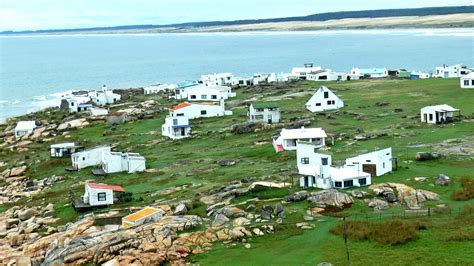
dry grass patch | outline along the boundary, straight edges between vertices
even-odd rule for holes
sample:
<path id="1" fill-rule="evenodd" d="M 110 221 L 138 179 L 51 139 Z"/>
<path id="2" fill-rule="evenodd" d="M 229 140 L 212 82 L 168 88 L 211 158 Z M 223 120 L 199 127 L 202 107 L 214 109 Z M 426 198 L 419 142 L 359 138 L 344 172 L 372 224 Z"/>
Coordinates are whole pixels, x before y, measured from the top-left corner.
<path id="1" fill-rule="evenodd" d="M 464 201 L 469 200 L 474 198 L 474 179 L 469 178 L 467 177 L 463 177 L 460 181 L 462 189 L 453 192 L 451 197 L 455 200 L 460 201 Z"/>

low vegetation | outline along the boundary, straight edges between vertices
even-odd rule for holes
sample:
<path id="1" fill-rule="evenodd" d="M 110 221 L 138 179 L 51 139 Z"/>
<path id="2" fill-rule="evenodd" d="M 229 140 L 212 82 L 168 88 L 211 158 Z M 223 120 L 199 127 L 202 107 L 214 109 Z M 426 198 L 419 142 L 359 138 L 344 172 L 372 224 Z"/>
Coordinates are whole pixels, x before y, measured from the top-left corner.
<path id="1" fill-rule="evenodd" d="M 452 197 L 455 200 L 460 201 L 464 201 L 469 200 L 474 198 L 474 180 L 467 177 L 463 177 L 460 181 L 461 185 L 462 188 L 453 192 Z"/>

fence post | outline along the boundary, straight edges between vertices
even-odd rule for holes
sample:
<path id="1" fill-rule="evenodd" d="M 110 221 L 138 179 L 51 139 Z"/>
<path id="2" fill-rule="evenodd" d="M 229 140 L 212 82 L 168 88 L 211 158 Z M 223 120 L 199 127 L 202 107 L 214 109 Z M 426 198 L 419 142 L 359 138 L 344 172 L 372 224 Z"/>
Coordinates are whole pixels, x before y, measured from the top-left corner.
<path id="1" fill-rule="evenodd" d="M 431 208 L 428 208 L 428 217 L 432 216 L 431 215 Z"/>

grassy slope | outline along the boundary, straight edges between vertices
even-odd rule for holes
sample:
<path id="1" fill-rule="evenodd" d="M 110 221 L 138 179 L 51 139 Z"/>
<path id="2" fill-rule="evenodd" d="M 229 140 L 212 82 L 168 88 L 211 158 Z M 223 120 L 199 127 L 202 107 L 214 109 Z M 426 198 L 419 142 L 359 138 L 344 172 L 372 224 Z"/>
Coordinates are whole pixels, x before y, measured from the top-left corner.
<path id="1" fill-rule="evenodd" d="M 386 132 L 390 135 L 349 145 L 353 141 L 338 141 L 330 151 L 336 160 L 379 148 L 392 147 L 400 165 L 399 170 L 385 176 L 374 178 L 373 182 L 402 182 L 414 187 L 430 190 L 440 194 L 442 202 L 456 209 L 473 202 L 455 202 L 450 199 L 451 192 L 460 186 L 441 187 L 417 183 L 412 178 L 416 176 L 434 177 L 441 172 L 456 179 L 465 176 L 473 177 L 474 161 L 470 158 L 447 158 L 434 162 L 420 162 L 412 161 L 417 151 L 431 150 L 415 145 L 438 143 L 447 139 L 474 136 L 474 122 L 468 121 L 442 126 L 424 125 L 419 123 L 418 117 L 420 108 L 427 105 L 445 103 L 461 109 L 464 114 L 474 114 L 474 90 L 460 90 L 458 79 L 433 79 L 429 80 L 380 80 L 327 83 L 345 102 L 344 113 L 328 117 L 310 113 L 303 106 L 319 83 L 303 82 L 290 87 L 285 85 L 280 91 L 272 88 L 257 92 L 238 90 L 238 97 L 233 102 L 257 97 L 263 100 L 277 100 L 283 111 L 283 120 L 313 118 L 312 126 L 325 128 L 328 132 L 356 134 L 356 129 L 362 129 L 366 132 Z M 259 179 L 288 180 L 282 171 L 286 169 L 296 170 L 294 151 L 275 154 L 270 143 L 265 145 L 253 145 L 257 141 L 270 141 L 275 129 L 240 135 L 232 135 L 229 131 L 218 132 L 222 129 L 246 121 L 246 109 L 241 107 L 233 110 L 235 115 L 221 118 L 199 119 L 192 122 L 194 131 L 202 134 L 197 137 L 175 142 L 162 138 L 160 132 L 165 114 L 158 115 L 152 119 L 133 122 L 110 131 L 106 125 L 96 125 L 70 132 L 70 139 L 87 146 L 102 144 L 115 144 L 118 150 L 128 150 L 142 153 L 147 159 L 147 167 L 159 170 L 154 173 L 108 175 L 104 182 L 122 185 L 133 193 L 137 200 L 126 205 L 145 205 L 157 200 L 190 199 L 198 192 L 203 192 L 232 180 L 253 176 Z M 242 246 L 230 248 L 218 244 L 211 252 L 192 258 L 204 265 L 223 262 L 249 264 L 313 264 L 322 260 L 343 263 L 342 243 L 340 238 L 329 234 L 327 229 L 338 221 L 330 218 L 324 223 L 318 223 L 315 230 L 304 232 L 294 230 L 289 221 L 303 221 L 303 212 L 308 206 L 304 203 L 296 206 L 295 213 L 289 216 L 288 226 L 280 228 L 281 233 L 252 240 L 253 248 L 244 252 L 252 256 L 243 256 Z M 76 215 L 68 204 L 70 189 L 81 195 L 84 186 L 79 182 L 93 178 L 88 169 L 75 173 L 67 173 L 63 170 L 70 165 L 70 159 L 50 160 L 48 144 L 34 143 L 29 152 L 20 154 L 7 151 L 0 151 L 0 160 L 11 164 L 22 159 L 34 163 L 26 174 L 31 178 L 43 178 L 57 173 L 68 177 L 66 182 L 58 184 L 28 200 L 23 199 L 18 204 L 34 205 L 54 202 L 62 223 L 76 219 Z M 402 264 L 410 264 L 417 258 L 421 264 L 430 264 L 456 253 L 451 262 L 464 263 L 468 257 L 465 251 L 473 248 L 472 242 L 451 242 L 445 245 L 439 235 L 443 226 L 438 229 L 428 230 L 418 241 L 399 247 L 383 247 L 367 242 L 350 243 L 355 262 L 373 264 L 382 255 L 385 261 L 398 261 Z M 183 185 L 195 185 L 190 189 L 185 189 L 167 196 L 153 195 L 155 191 Z M 220 159 L 237 159 L 237 165 L 230 167 L 220 167 L 214 162 Z M 365 203 L 357 202 L 349 212 L 360 212 L 371 211 Z M 167 106 L 173 104 L 157 96 L 152 96 L 160 105 Z M 388 102 L 388 106 L 376 106 L 376 102 Z M 395 107 L 403 108 L 403 113 L 394 113 Z M 205 209 L 201 206 L 193 212 L 200 213 Z M 139 96 L 135 100 L 144 100 L 147 96 Z M 11 206 L 0 206 L 0 211 Z M 356 119 L 355 113 L 364 120 Z M 398 132 L 401 136 L 391 137 Z M 244 261 L 242 257 L 251 259 Z"/>

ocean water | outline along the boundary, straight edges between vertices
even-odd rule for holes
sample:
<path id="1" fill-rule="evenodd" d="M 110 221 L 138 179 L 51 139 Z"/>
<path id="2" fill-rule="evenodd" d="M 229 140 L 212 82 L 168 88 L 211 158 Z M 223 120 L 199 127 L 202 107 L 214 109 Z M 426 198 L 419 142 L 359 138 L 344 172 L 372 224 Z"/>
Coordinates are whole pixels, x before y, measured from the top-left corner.
<path id="1" fill-rule="evenodd" d="M 27 36 L 0 36 L 0 121 L 11 116 L 25 114 L 45 107 L 59 104 L 59 97 L 68 91 L 98 89 L 104 84 L 112 88 L 123 88 L 144 86 L 156 83 L 167 83 L 199 78 L 201 74 L 220 72 L 231 72 L 238 76 L 249 76 L 257 72 L 289 72 L 293 66 L 311 63 L 335 70 L 348 72 L 353 66 L 372 67 L 405 68 L 410 70 L 431 71 L 438 65 L 463 63 L 470 66 L 474 66 L 474 33 L 473 29 L 457 30 L 385 30 L 363 31 L 285 32 L 175 34 L 95 35 Z"/>

